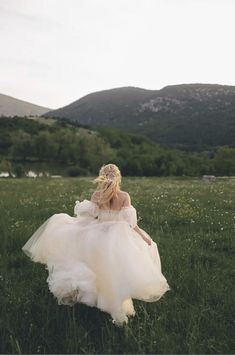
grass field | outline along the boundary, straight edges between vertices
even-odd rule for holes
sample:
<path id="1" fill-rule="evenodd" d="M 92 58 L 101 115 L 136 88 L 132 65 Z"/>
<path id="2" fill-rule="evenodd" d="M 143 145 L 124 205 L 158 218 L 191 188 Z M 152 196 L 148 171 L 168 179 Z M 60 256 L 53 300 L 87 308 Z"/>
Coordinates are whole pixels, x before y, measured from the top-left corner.
<path id="1" fill-rule="evenodd" d="M 53 213 L 64 212 L 73 215 L 74 200 L 89 198 L 94 187 L 90 182 L 91 178 L 53 179 L 0 179 L 0 223 L 1 227 L 0 260 L 1 265 L 0 276 L 1 299 L 0 340 L 1 353 L 181 353 L 234 353 L 234 277 L 235 273 L 234 258 L 235 216 L 235 178 L 219 179 L 213 183 L 206 183 L 199 179 L 149 178 L 124 178 L 122 188 L 132 196 L 132 203 L 137 209 L 140 226 L 147 231 L 158 244 L 164 273 L 172 289 L 159 301 L 155 303 L 134 302 L 137 315 L 121 329 L 112 324 L 110 315 L 78 303 L 75 307 L 58 306 L 55 299 L 48 289 L 46 281 L 47 273 L 43 265 L 31 262 L 20 249 L 37 228 Z"/>

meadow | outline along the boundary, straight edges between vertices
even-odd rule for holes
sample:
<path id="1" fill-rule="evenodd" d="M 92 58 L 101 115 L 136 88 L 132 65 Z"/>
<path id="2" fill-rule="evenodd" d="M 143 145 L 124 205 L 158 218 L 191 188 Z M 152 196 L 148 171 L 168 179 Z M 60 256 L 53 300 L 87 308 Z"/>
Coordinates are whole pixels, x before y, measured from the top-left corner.
<path id="1" fill-rule="evenodd" d="M 33 263 L 20 249 L 37 228 L 54 213 L 63 212 L 73 215 L 74 201 L 89 198 L 94 188 L 90 177 L 82 178 L 0 179 L 0 224 L 1 228 L 0 259 L 0 299 L 1 307 L 0 330 L 0 343 L 1 353 L 111 353 L 167 353 L 171 354 L 208 353 L 234 353 L 234 286 L 235 188 L 235 178 L 218 178 L 215 182 L 207 183 L 198 178 L 123 178 L 122 189 L 130 193 L 138 214 L 138 224 L 149 233 L 158 245 L 162 263 L 162 268 L 171 288 L 162 299 L 154 303 L 146 303 L 134 300 L 136 315 L 123 327 L 117 327 L 113 324 L 109 315 L 97 309 L 78 304 L 72 307 L 57 305 L 56 300 L 49 291 L 46 281 L 47 273 L 44 265 Z"/>

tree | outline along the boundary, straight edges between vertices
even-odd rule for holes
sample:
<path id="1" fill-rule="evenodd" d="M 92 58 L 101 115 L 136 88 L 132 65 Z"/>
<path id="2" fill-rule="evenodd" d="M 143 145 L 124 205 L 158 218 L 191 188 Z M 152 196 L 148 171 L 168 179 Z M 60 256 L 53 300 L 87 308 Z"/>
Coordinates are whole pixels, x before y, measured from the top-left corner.
<path id="1" fill-rule="evenodd" d="M 25 173 L 23 165 L 19 164 L 18 163 L 15 167 L 14 165 L 13 171 L 17 178 L 21 178 L 21 177 L 25 176 Z"/>
<path id="2" fill-rule="evenodd" d="M 12 139 L 13 145 L 11 150 L 13 159 L 18 160 L 16 159 L 20 159 L 24 161 L 29 157 L 32 155 L 33 146 L 33 142 L 30 134 L 27 133 L 21 130 L 20 130 L 16 133 L 15 133 L 13 138 Z"/>
<path id="3" fill-rule="evenodd" d="M 219 148 L 215 156 L 214 160 L 215 168 L 216 172 L 220 175 L 231 175 L 235 174 L 235 148 L 231 148 L 227 146 L 224 146 Z"/>
<path id="4" fill-rule="evenodd" d="M 7 172 L 9 176 L 9 177 L 13 177 L 12 168 L 12 164 L 9 160 L 3 159 L 0 164 L 0 170 L 4 172 Z"/>

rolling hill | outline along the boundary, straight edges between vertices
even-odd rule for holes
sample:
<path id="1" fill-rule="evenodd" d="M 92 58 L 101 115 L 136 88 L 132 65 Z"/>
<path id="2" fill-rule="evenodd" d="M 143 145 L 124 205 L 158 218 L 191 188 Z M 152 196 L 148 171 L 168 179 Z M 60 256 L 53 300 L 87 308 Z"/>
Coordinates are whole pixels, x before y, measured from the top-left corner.
<path id="1" fill-rule="evenodd" d="M 19 116 L 42 115 L 50 110 L 49 108 L 44 107 L 36 105 L 33 104 L 22 100 L 17 99 L 7 95 L 1 94 L 0 95 L 0 117 L 3 116 L 11 116 L 9 117 L 18 116 Z"/>
<path id="2" fill-rule="evenodd" d="M 140 133 L 147 136 L 156 142 L 179 148 L 188 149 L 196 149 L 201 146 L 235 145 L 235 86 L 228 86 L 212 84 L 184 84 L 180 85 L 168 86 L 160 90 L 148 90 L 132 87 L 126 87 L 113 89 L 92 93 L 62 108 L 48 112 L 43 116 L 50 117 L 65 118 L 94 128 L 103 127 L 121 128 L 134 133 Z"/>

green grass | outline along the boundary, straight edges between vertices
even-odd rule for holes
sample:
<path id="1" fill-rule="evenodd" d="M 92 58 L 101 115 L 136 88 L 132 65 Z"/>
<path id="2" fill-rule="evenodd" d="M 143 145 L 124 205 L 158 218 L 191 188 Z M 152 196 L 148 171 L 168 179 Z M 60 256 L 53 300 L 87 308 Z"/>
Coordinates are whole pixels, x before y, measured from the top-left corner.
<path id="1" fill-rule="evenodd" d="M 37 228 L 53 213 L 64 212 L 73 215 L 74 200 L 89 198 L 94 188 L 90 178 L 62 179 L 0 179 L 0 221 L 1 228 L 0 261 L 1 265 L 0 278 L 1 294 L 0 341 L 1 353 L 199 353 L 234 353 L 235 349 L 233 336 L 234 324 L 234 291 L 233 284 L 235 271 L 234 266 L 235 204 L 235 179 L 218 179 L 213 183 L 205 183 L 199 179 L 153 178 L 124 178 L 122 188 L 131 194 L 133 205 L 137 208 L 140 226 L 147 231 L 158 244 L 164 273 L 172 289 L 157 303 L 146 303 L 134 300 L 136 316 L 130 319 L 128 324 L 122 328 L 113 326 L 110 315 L 78 303 L 75 307 L 58 306 L 55 299 L 48 289 L 46 281 L 47 273 L 43 265 L 31 262 L 20 249 Z"/>

